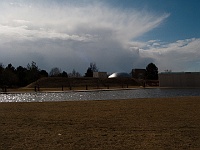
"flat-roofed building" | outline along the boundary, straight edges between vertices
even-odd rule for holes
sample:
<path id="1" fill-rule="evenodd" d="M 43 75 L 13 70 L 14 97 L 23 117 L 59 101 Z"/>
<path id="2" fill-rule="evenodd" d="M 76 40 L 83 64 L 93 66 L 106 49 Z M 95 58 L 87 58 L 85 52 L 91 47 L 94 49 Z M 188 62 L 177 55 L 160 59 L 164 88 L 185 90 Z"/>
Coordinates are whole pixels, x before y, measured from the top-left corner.
<path id="1" fill-rule="evenodd" d="M 93 72 L 93 77 L 96 78 L 107 78 L 107 72 Z"/>
<path id="2" fill-rule="evenodd" d="M 165 72 L 167 73 L 163 72 L 165 73 L 160 73 L 159 76 L 159 86 L 162 87 L 200 87 L 200 72 Z"/>

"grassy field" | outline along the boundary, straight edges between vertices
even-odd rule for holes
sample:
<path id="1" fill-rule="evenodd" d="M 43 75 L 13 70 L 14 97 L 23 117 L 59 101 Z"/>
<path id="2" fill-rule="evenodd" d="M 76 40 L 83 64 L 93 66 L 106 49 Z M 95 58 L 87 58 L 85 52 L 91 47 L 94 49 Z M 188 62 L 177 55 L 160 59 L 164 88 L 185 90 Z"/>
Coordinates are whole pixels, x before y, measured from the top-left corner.
<path id="1" fill-rule="evenodd" d="M 180 98 L 138 99 L 124 100 L 90 101 L 55 102 L 35 103 L 0 103 L 0 149 L 4 150 L 13 149 L 60 149 L 70 149 L 74 150 L 81 149 L 115 149 L 178 149 L 200 149 L 200 97 L 182 97 Z"/>

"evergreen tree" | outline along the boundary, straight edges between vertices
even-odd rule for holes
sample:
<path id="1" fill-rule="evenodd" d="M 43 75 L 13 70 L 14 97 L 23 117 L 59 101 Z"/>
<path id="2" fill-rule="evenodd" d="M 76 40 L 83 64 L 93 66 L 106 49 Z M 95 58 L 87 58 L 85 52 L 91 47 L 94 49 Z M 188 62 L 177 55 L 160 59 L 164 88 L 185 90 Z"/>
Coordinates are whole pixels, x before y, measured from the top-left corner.
<path id="1" fill-rule="evenodd" d="M 146 70 L 146 79 L 151 80 L 158 80 L 158 69 L 154 63 L 151 63 L 147 65 Z"/>

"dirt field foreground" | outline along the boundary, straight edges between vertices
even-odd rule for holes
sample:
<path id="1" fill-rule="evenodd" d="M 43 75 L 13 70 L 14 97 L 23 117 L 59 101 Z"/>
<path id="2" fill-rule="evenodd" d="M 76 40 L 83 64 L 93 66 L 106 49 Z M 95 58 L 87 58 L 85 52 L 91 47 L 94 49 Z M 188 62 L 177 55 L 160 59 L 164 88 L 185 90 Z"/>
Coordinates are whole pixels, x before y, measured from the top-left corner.
<path id="1" fill-rule="evenodd" d="M 118 150 L 125 149 L 196 149 L 200 149 L 200 97 L 184 97 L 180 98 L 146 99 L 95 101 L 58 102 L 28 103 L 0 103 L 0 150 L 17 149 L 51 149 L 53 150 L 72 149 L 76 150 L 81 149 L 101 149 L 105 150 L 110 149 Z"/>

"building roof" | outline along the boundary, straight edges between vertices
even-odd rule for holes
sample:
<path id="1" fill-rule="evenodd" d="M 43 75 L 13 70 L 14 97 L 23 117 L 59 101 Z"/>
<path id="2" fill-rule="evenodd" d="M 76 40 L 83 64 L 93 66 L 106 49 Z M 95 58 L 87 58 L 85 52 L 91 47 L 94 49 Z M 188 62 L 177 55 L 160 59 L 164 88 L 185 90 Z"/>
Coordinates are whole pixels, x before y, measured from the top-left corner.
<path id="1" fill-rule="evenodd" d="M 131 78 L 131 75 L 127 73 L 123 72 L 116 72 L 112 74 L 107 78 Z"/>
<path id="2" fill-rule="evenodd" d="M 200 72 L 160 72 L 162 73 L 158 73 L 161 74 L 200 74 Z"/>

